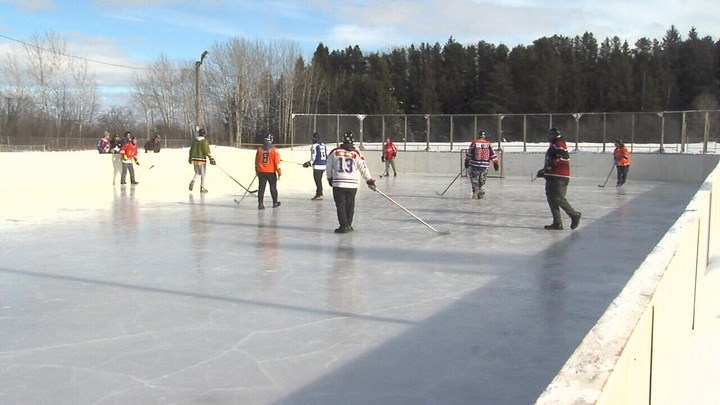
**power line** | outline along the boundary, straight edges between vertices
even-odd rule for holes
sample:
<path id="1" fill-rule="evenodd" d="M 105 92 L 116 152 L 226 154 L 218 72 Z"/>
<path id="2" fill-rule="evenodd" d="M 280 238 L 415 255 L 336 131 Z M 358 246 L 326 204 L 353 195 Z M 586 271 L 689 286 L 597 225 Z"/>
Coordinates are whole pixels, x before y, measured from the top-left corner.
<path id="1" fill-rule="evenodd" d="M 32 44 L 19 40 L 0 34 L 0 37 L 20 44 L 38 49 L 47 52 L 66 57 L 72 58 L 104 65 L 129 69 L 138 70 L 152 70 L 145 67 L 140 67 L 118 64 L 96 60 L 62 53 L 57 51 L 51 50 Z"/>

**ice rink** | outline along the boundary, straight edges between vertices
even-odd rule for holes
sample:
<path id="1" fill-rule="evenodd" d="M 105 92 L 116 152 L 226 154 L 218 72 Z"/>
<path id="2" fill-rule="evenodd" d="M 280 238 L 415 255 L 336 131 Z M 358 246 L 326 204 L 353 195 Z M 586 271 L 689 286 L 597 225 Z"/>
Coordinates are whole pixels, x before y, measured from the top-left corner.
<path id="1" fill-rule="evenodd" d="M 484 200 L 471 200 L 469 180 L 462 177 L 441 197 L 453 176 L 404 175 L 376 180 L 378 188 L 438 230 L 452 233 L 443 237 L 378 194 L 363 187 L 358 194 L 353 233 L 339 235 L 331 190 L 325 185 L 325 201 L 310 201 L 314 189 L 279 181 L 281 207 L 260 211 L 252 194 L 236 205 L 242 194 L 219 171 L 209 168 L 208 194 L 186 190 L 191 170 L 183 165 L 182 181 L 164 188 L 154 185 L 150 172 L 138 169 L 139 186 L 108 185 L 91 189 L 76 188 L 4 196 L 0 216 L 0 404 L 532 404 L 654 246 L 682 212 L 699 185 L 631 181 L 624 188 L 598 187 L 598 179 L 572 179 L 567 199 L 583 214 L 579 229 L 570 231 L 567 216 L 564 231 L 543 230 L 551 221 L 544 194 L 544 181 L 515 177 L 489 179 Z M 305 169 L 286 165 L 287 172 Z"/>

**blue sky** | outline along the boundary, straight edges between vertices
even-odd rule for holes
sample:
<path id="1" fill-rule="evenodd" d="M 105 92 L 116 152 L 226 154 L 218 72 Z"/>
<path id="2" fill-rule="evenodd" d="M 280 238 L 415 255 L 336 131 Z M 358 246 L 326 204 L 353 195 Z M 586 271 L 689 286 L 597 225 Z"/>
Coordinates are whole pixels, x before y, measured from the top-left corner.
<path id="1" fill-rule="evenodd" d="M 684 39 L 693 26 L 700 35 L 720 39 L 720 0 L 652 1 L 607 0 L 603 1 L 457 0 L 281 0 L 257 1 L 234 0 L 0 0 L 0 56 L 2 60 L 23 48 L 13 40 L 24 41 L 51 31 L 66 40 L 69 52 L 77 56 L 117 64 L 143 67 L 163 54 L 174 60 L 193 61 L 214 44 L 235 37 L 267 41 L 289 40 L 297 43 L 308 60 L 320 41 L 333 50 L 359 45 L 363 52 L 387 51 L 395 47 L 423 43 L 444 43 L 451 37 L 466 45 L 482 40 L 497 45 L 503 43 L 511 48 L 519 44 L 529 45 L 537 38 L 558 34 L 572 37 L 591 31 L 599 41 L 616 36 L 632 45 L 640 37 L 661 40 L 670 25 L 675 25 Z M 91 65 L 101 85 L 130 81 L 135 72 L 123 68 Z"/>

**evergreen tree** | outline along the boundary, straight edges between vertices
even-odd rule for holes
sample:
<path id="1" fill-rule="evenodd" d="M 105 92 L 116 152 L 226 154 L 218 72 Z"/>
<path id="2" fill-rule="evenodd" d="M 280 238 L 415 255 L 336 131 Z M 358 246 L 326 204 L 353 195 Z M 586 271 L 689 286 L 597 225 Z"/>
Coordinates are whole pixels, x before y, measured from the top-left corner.
<path id="1" fill-rule="evenodd" d="M 467 63 L 465 59 L 465 52 L 464 47 L 455 41 L 451 37 L 442 49 L 441 58 L 438 70 L 437 90 L 440 107 L 442 112 L 448 114 L 457 114 L 467 112 L 467 99 L 465 98 L 467 85 L 465 81 L 466 77 Z"/>
<path id="2" fill-rule="evenodd" d="M 678 80 L 680 109 L 696 109 L 703 108 L 697 104 L 702 100 L 717 94 L 718 82 L 713 76 L 716 68 L 717 59 L 713 59 L 715 47 L 711 38 L 706 37 L 701 40 L 693 27 L 688 35 L 688 39 L 682 43 L 679 52 L 680 56 L 678 66 Z"/>
<path id="3" fill-rule="evenodd" d="M 674 25 L 666 32 L 665 38 L 663 38 L 660 58 L 661 68 L 661 74 L 660 78 L 664 92 L 662 109 L 668 111 L 677 110 L 681 109 L 680 104 L 680 93 L 678 87 L 678 75 L 680 59 L 680 51 L 682 44 L 680 35 Z"/>

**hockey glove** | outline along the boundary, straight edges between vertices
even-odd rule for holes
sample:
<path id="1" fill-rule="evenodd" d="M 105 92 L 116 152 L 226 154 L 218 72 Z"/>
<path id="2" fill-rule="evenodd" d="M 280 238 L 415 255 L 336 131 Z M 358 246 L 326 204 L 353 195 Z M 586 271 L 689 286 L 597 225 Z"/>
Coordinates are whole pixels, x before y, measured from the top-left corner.
<path id="1" fill-rule="evenodd" d="M 493 165 L 495 171 L 498 171 L 499 169 L 499 164 L 496 162 L 494 162 Z"/>
<path id="2" fill-rule="evenodd" d="M 541 169 L 537 172 L 536 177 L 539 178 L 544 177 L 546 171 L 545 169 Z"/>
<path id="3" fill-rule="evenodd" d="M 470 163 L 469 160 L 465 160 L 464 162 L 464 166 L 466 169 L 470 167 Z"/>
<path id="4" fill-rule="evenodd" d="M 381 161 L 383 162 L 387 161 L 386 160 L 384 156 L 381 156 Z"/>
<path id="5" fill-rule="evenodd" d="M 305 168 L 306 168 L 310 167 L 311 163 L 312 162 L 308 161 L 302 164 L 304 165 L 301 165 Z"/>
<path id="6" fill-rule="evenodd" d="M 375 182 L 373 179 L 371 179 L 366 182 L 366 183 L 368 186 L 372 191 L 376 191 L 376 187 Z"/>
<path id="7" fill-rule="evenodd" d="M 329 178 L 328 176 L 327 180 L 330 187 L 334 186 L 333 185 L 333 183 L 332 178 Z"/>
<path id="8" fill-rule="evenodd" d="M 209 160 L 211 165 L 216 165 L 216 160 L 212 157 L 210 157 Z"/>
<path id="9" fill-rule="evenodd" d="M 135 160 L 135 164 L 139 166 L 140 164 L 138 160 Z"/>
<path id="10" fill-rule="evenodd" d="M 396 153 L 393 153 L 392 156 L 392 158 L 395 158 L 396 157 Z"/>
<path id="11" fill-rule="evenodd" d="M 192 158 L 188 158 L 188 163 L 191 164 L 192 164 Z"/>

